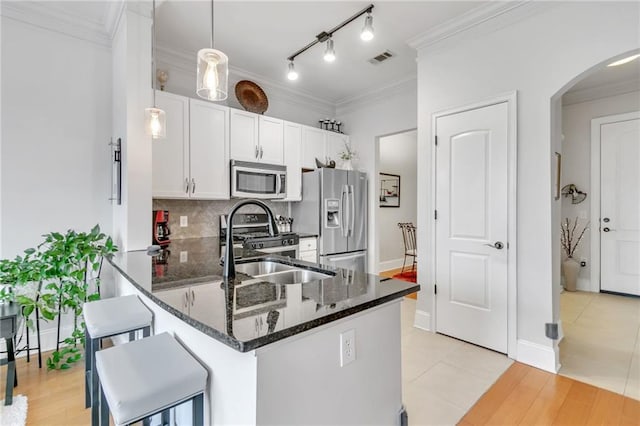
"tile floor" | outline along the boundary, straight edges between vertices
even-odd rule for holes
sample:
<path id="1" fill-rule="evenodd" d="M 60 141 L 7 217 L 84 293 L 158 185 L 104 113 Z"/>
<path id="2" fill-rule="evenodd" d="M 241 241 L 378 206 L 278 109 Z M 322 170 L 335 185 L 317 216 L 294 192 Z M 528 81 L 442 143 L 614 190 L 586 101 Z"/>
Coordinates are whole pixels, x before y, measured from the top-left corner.
<path id="1" fill-rule="evenodd" d="M 410 426 L 437 425 L 455 425 L 475 403 L 493 384 L 513 362 L 504 355 L 451 338 L 418 329 L 413 326 L 416 300 L 405 298 L 402 303 L 402 358 L 403 398 L 408 414 Z"/>
<path id="2" fill-rule="evenodd" d="M 564 291 L 560 299 L 562 324 L 564 337 L 560 344 L 560 359 L 561 367 L 559 374 L 636 399 L 640 401 L 640 298 L 619 296 L 602 293 L 580 292 L 568 292 Z"/>

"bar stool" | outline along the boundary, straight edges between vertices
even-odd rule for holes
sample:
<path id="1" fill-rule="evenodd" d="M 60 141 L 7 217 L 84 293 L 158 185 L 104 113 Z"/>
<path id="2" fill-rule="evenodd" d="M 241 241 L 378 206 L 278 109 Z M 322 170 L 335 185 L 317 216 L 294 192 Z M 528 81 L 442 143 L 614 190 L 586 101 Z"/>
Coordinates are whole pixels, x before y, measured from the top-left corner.
<path id="1" fill-rule="evenodd" d="M 162 413 L 163 423 L 169 419 L 169 409 L 192 400 L 193 426 L 204 426 L 204 394 L 208 373 L 206 369 L 179 343 L 169 334 L 165 332 L 154 336 L 103 350 L 96 354 L 96 367 L 101 389 L 100 414 L 100 426 L 108 426 L 110 409 L 116 425 L 128 425 L 141 420 L 147 425 L 152 416 Z"/>
<path id="2" fill-rule="evenodd" d="M 129 340 L 134 340 L 136 331 L 142 330 L 144 338 L 149 336 L 152 320 L 152 312 L 134 295 L 125 296 L 106 299 L 85 303 L 83 308 L 85 324 L 85 408 L 92 407 L 92 420 L 97 423 L 99 414 L 99 405 L 98 395 L 99 389 L 98 378 L 94 368 L 97 351 L 101 349 L 101 343 L 102 339 L 122 334 L 129 333 Z"/>

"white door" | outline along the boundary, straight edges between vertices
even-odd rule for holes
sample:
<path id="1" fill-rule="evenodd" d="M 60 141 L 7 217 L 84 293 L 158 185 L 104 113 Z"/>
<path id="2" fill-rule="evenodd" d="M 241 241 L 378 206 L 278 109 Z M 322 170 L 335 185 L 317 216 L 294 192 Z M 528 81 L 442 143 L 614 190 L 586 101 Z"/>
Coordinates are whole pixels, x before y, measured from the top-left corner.
<path id="1" fill-rule="evenodd" d="M 166 114 L 166 138 L 153 140 L 152 147 L 152 193 L 154 197 L 179 198 L 189 198 L 189 192 L 189 101 L 186 97 L 158 91 L 156 95 L 158 107 L 164 110 Z"/>
<path id="2" fill-rule="evenodd" d="M 276 164 L 280 165 L 284 164 L 284 153 L 283 130 L 283 121 L 275 118 L 260 116 L 259 125 L 259 161 L 268 164 Z"/>
<path id="3" fill-rule="evenodd" d="M 600 209 L 601 219 L 600 228 L 601 250 L 601 290 L 637 295 L 640 295 L 640 126 L 640 118 L 636 117 L 622 121 L 605 123 L 600 126 L 601 150 L 601 205 Z M 597 231 L 597 225 L 591 228 Z"/>
<path id="4" fill-rule="evenodd" d="M 504 353 L 507 353 L 507 259 L 508 201 L 507 197 L 508 165 L 508 103 L 497 104 L 441 117 L 436 120 L 437 145 L 436 150 L 436 207 L 437 211 L 436 230 L 436 328 L 438 332 Z"/>
<path id="5" fill-rule="evenodd" d="M 259 148 L 258 144 L 259 122 L 259 116 L 255 114 L 238 110 L 230 109 L 230 153 L 231 159 L 236 160 L 255 162 L 259 161 Z"/>
<path id="6" fill-rule="evenodd" d="M 217 105 L 210 102 L 191 99 L 190 108 L 190 169 L 191 183 L 190 190 L 192 198 L 203 199 L 229 199 L 230 191 L 228 116 L 229 111 L 228 107 Z"/>
<path id="7" fill-rule="evenodd" d="M 324 163 L 326 161 L 325 157 L 326 133 L 322 130 L 310 127 L 304 126 L 302 130 L 302 168 L 315 169 L 316 167 L 315 159 L 317 159 Z"/>

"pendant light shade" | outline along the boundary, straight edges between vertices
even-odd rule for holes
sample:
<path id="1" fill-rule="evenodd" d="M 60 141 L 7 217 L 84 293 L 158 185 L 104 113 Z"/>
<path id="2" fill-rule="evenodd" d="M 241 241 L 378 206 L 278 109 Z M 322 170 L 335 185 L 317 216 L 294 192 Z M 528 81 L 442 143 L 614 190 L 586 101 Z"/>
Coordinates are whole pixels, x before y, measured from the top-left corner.
<path id="1" fill-rule="evenodd" d="M 198 62 L 197 67 L 197 94 L 202 98 L 214 101 L 221 101 L 227 99 L 228 93 L 228 57 L 222 52 L 218 50 L 209 48 L 199 50 L 197 57 Z"/>
<path id="2" fill-rule="evenodd" d="M 147 130 L 147 134 L 149 135 L 154 139 L 158 139 L 166 137 L 166 115 L 164 110 L 154 107 L 152 108 L 145 108 L 145 127 Z"/>
<path id="3" fill-rule="evenodd" d="M 205 99 L 213 101 L 222 101 L 227 99 L 228 95 L 228 57 L 221 51 L 214 49 L 214 2 L 211 0 L 211 41 L 210 48 L 205 48 L 198 51 L 197 58 L 197 80 L 196 91 L 198 96 Z"/>
<path id="4" fill-rule="evenodd" d="M 152 85 L 153 99 L 153 108 L 145 108 L 145 126 L 146 134 L 152 137 L 152 139 L 160 139 L 166 137 L 166 113 L 161 109 L 157 108 L 156 101 L 156 94 L 155 83 L 156 77 L 155 46 L 155 0 L 153 0 L 152 33 L 152 69 L 153 81 Z"/>
<path id="5" fill-rule="evenodd" d="M 360 36 L 363 41 L 369 41 L 373 39 L 374 38 L 373 19 L 371 13 L 368 13 L 365 19 L 365 23 Z"/>
<path id="6" fill-rule="evenodd" d="M 324 55 L 324 60 L 327 62 L 334 62 L 336 58 L 333 39 L 329 38 L 326 42 L 326 47 Z"/>
<path id="7" fill-rule="evenodd" d="M 295 80 L 298 78 L 298 74 L 296 70 L 295 71 L 295 66 L 293 61 L 290 61 L 288 66 L 288 70 L 287 77 L 289 80 Z"/>

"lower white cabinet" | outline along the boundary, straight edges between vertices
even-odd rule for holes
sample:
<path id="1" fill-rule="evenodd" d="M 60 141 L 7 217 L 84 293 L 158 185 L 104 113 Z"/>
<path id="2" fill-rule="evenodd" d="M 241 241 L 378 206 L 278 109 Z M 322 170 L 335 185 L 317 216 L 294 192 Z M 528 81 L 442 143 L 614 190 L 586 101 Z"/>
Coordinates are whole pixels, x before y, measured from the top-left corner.
<path id="1" fill-rule="evenodd" d="M 299 260 L 307 261 L 314 263 L 318 263 L 317 252 L 317 237 L 305 237 L 299 239 L 299 254 L 298 256 Z"/>
<path id="2" fill-rule="evenodd" d="M 267 320 L 269 312 L 266 312 L 261 314 L 240 319 L 235 319 L 233 325 L 236 335 L 241 338 L 256 338 L 269 334 L 269 326 Z M 279 309 L 270 312 L 277 312 L 277 320 L 273 329 L 272 332 L 278 331 L 284 328 L 284 309 Z"/>
<path id="3" fill-rule="evenodd" d="M 208 283 L 182 287 L 154 292 L 154 295 L 163 301 L 195 319 L 213 327 L 218 327 L 225 322 L 225 301 L 220 298 L 221 293 L 220 290 L 221 281 Z"/>

